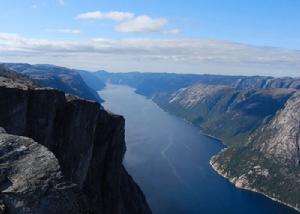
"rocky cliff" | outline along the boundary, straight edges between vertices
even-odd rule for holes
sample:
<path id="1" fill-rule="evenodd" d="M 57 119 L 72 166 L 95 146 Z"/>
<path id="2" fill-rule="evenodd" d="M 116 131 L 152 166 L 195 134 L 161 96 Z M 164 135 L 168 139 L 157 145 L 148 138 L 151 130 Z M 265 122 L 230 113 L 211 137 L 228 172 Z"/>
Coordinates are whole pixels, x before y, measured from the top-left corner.
<path id="1" fill-rule="evenodd" d="M 288 99 L 295 93 L 295 89 L 266 89 L 244 90 L 239 90 L 233 87 L 217 85 L 208 85 L 198 84 L 190 87 L 180 89 L 172 93 L 160 94 L 154 96 L 154 101 L 161 107 L 169 112 L 186 120 L 201 128 L 206 133 L 220 138 L 228 145 L 238 145 L 243 143 L 253 131 L 263 123 L 267 121 L 279 110 L 283 107 Z"/>
<path id="2" fill-rule="evenodd" d="M 211 164 L 216 171 L 221 175 L 227 178 L 238 187 L 262 193 L 274 199 L 300 210 L 300 138 L 300 92 L 296 89 L 286 88 L 281 85 L 282 88 L 271 88 L 264 89 L 260 88 L 246 90 L 235 87 L 198 84 L 190 87 L 183 88 L 171 93 L 162 93 L 154 96 L 154 101 L 161 107 L 167 111 L 181 117 L 199 127 L 206 133 L 220 138 L 229 147 L 211 159 Z"/>
<path id="3" fill-rule="evenodd" d="M 1 75 L 0 82 L 0 124 L 10 135 L 4 134 L 0 135 L 1 173 L 1 193 L 0 197 L 7 209 L 8 213 L 73 213 L 74 209 L 78 213 L 151 213 L 144 196 L 139 188 L 123 167 L 122 162 L 125 150 L 124 133 L 124 121 L 123 117 L 109 113 L 102 109 L 98 103 L 84 100 L 74 96 L 66 95 L 62 92 L 57 90 L 37 87 L 30 80 L 22 80 L 17 77 L 12 78 L 7 75 Z M 64 190 L 62 194 L 58 194 L 60 186 Z M 60 206 L 63 201 L 69 201 L 64 206 Z M 23 160 L 32 161 L 25 164 Z M 36 177 L 39 172 L 43 173 Z M 36 191 L 37 195 L 31 193 Z M 58 199 L 61 203 L 56 203 Z"/>
<path id="4" fill-rule="evenodd" d="M 238 187 L 252 190 L 263 193 L 272 198 L 280 201 L 300 210 L 300 152 L 299 154 L 300 141 L 299 137 L 300 133 L 300 92 L 297 92 L 288 100 L 283 108 L 278 111 L 270 121 L 257 129 L 249 136 L 247 141 L 243 146 L 235 148 L 230 147 L 213 158 L 211 161 L 212 166 L 222 175 L 227 178 Z"/>

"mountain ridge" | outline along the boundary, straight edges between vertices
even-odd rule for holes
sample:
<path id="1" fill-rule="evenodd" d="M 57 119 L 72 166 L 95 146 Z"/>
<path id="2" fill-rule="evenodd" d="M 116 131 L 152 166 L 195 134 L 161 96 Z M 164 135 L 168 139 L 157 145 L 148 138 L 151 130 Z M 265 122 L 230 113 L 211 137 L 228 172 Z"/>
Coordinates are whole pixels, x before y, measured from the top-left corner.
<path id="1" fill-rule="evenodd" d="M 90 100 L 96 101 L 100 103 L 103 101 L 98 94 L 97 91 L 87 85 L 86 80 L 87 82 L 87 77 L 83 75 L 83 71 L 80 70 L 70 69 L 63 67 L 53 65 L 45 64 L 40 64 L 34 65 L 22 63 L 2 63 L 1 66 L 10 69 L 27 76 L 32 79 L 40 85 L 44 87 L 50 87 L 58 89 L 63 91 L 66 93 L 72 94 Z"/>

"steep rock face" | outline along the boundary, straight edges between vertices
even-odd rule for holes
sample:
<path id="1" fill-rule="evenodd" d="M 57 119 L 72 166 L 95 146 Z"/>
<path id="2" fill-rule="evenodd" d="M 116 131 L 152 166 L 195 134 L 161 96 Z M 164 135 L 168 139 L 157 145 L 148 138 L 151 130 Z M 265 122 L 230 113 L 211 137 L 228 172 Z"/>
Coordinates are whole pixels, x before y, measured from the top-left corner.
<path id="1" fill-rule="evenodd" d="M 161 94 L 154 97 L 154 101 L 160 106 L 171 113 L 183 118 L 199 127 L 207 133 L 220 138 L 228 145 L 237 145 L 244 142 L 247 138 L 260 124 L 265 122 L 271 118 L 277 111 L 283 107 L 286 101 L 296 91 L 291 89 L 249 90 L 238 90 L 232 87 L 197 84 L 191 87 L 179 89 L 179 90 L 173 93 Z"/>
<path id="2" fill-rule="evenodd" d="M 81 70 L 77 70 L 81 76 L 88 86 L 96 91 L 100 91 L 101 90 L 105 87 L 105 83 L 99 78 L 91 72 Z"/>
<path id="3" fill-rule="evenodd" d="M 191 87 L 179 89 L 179 90 L 171 94 L 170 97 L 169 103 L 176 103 L 187 109 L 192 108 L 198 104 L 202 103 L 203 104 L 207 105 L 208 109 L 208 110 L 214 106 L 217 102 L 225 96 L 223 95 L 230 94 L 230 96 L 234 96 L 234 88 L 233 88 L 226 86 L 219 86 L 208 85 L 198 84 Z"/>
<path id="4" fill-rule="evenodd" d="M 33 87 L 26 82 L 15 87 L 7 87 L 7 80 L 0 83 L 0 126 L 4 127 L 10 134 L 26 136 L 31 138 L 50 149 L 58 159 L 62 171 L 67 180 L 77 185 L 78 190 L 87 198 L 87 204 L 86 211 L 93 213 L 151 213 L 142 192 L 128 175 L 123 167 L 122 162 L 125 150 L 124 133 L 124 121 L 123 117 L 111 114 L 100 108 L 99 104 L 95 102 L 91 102 L 69 95 L 67 96 L 62 92 L 52 89 L 39 88 Z M 126 187 L 121 185 L 126 183 Z"/>
<path id="5" fill-rule="evenodd" d="M 54 213 L 79 213 L 83 212 L 82 208 L 84 205 L 79 203 L 81 202 L 76 186 L 65 179 L 61 171 L 57 160 L 53 154 L 45 147 L 35 142 L 30 138 L 7 134 L 2 130 L 0 137 L 0 169 L 1 173 L 0 182 L 0 199 L 5 210 L 9 213 Z"/>
<path id="6" fill-rule="evenodd" d="M 292 166 L 299 167 L 300 161 L 300 108 L 300 92 L 294 94 L 288 101 L 283 109 L 277 113 L 270 123 L 258 130 L 250 137 L 249 142 L 252 146 L 258 149 L 265 154 L 267 158 L 273 159 L 274 161 L 278 162 Z"/>
<path id="7" fill-rule="evenodd" d="M 296 92 L 291 96 L 282 109 L 278 111 L 270 121 L 260 127 L 252 134 L 249 137 L 246 144 L 237 148 L 229 148 L 216 156 L 212 159 L 211 163 L 218 172 L 239 187 L 260 192 L 300 210 L 300 168 L 299 164 L 300 158 L 299 147 L 300 143 L 299 139 L 300 131 L 300 93 Z"/>

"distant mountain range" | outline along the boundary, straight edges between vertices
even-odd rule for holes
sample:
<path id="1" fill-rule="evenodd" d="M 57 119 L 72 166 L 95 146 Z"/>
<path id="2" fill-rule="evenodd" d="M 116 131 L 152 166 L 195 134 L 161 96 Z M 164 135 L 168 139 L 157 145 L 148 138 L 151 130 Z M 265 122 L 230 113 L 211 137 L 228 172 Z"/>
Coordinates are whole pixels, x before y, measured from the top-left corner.
<path id="1" fill-rule="evenodd" d="M 72 69 L 51 65 L 43 65 L 45 64 L 38 65 L 34 65 L 19 63 L 5 63 L 0 65 L 20 73 L 26 75 L 35 81 L 40 85 L 44 87 L 50 87 L 58 89 L 70 94 L 71 94 L 90 100 L 96 101 L 100 103 L 104 101 L 98 96 L 97 90 L 101 90 L 105 85 L 99 79 L 97 82 L 97 87 L 94 87 L 93 81 L 95 81 L 96 77 L 90 75 L 90 73 L 85 71 Z"/>
<path id="2" fill-rule="evenodd" d="M 198 74 L 187 74 L 165 73 L 143 73 L 139 72 L 121 73 L 111 73 L 104 71 L 100 71 L 92 73 L 104 82 L 108 81 L 112 83 L 119 84 L 124 84 L 136 88 L 138 93 L 148 96 L 161 92 L 173 92 L 178 89 L 191 86 L 196 84 L 217 85 L 221 85 L 233 87 L 237 89 L 247 90 L 254 89 L 286 88 L 300 89 L 300 78 L 294 78 L 288 77 L 276 78 L 268 76 L 238 76 L 220 75 Z"/>

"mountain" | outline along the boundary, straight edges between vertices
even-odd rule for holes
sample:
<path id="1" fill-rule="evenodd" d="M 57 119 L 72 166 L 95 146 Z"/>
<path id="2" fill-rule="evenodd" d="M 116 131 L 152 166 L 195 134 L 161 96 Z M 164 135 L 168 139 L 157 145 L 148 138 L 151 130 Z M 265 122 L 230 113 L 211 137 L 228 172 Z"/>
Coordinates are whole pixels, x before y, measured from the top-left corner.
<path id="1" fill-rule="evenodd" d="M 267 89 L 245 90 L 238 90 L 232 87 L 218 85 L 218 86 L 198 84 L 187 88 L 183 88 L 173 93 L 161 94 L 154 96 L 153 100 L 162 108 L 167 111 L 188 121 L 202 129 L 206 133 L 222 139 L 227 145 L 233 145 L 244 141 L 250 133 L 263 123 L 269 120 L 277 111 L 283 107 L 288 99 L 292 96 L 295 91 L 294 89 Z"/>
<path id="2" fill-rule="evenodd" d="M 258 192 L 300 210 L 299 180 L 300 174 L 300 137 L 300 79 L 287 77 L 279 78 L 256 76 L 251 77 L 241 76 L 206 75 L 155 73 L 111 73 L 103 71 L 91 73 L 75 70 L 93 91 L 101 90 L 106 82 L 117 84 L 124 84 L 136 88 L 136 92 L 153 99 L 161 108 L 195 125 L 205 133 L 221 139 L 228 147 L 211 159 L 210 163 L 216 171 L 238 187 Z M 28 145 L 39 149 L 28 150 L 29 157 L 20 155 L 20 160 L 29 159 L 35 155 L 45 157 L 55 169 L 57 177 L 46 171 L 44 176 L 50 176 L 49 180 L 58 181 L 57 186 L 62 186 L 71 201 L 75 200 L 80 209 L 97 210 L 107 213 L 151 213 L 142 193 L 122 165 L 122 159 L 125 151 L 124 136 L 124 120 L 120 117 L 106 112 L 97 104 L 51 89 L 40 88 L 36 85 L 43 82 L 36 77 L 34 82 L 24 75 L 19 75 L 3 70 L 1 79 L 0 96 L 4 97 L 0 100 L 0 124 L 7 132 L 1 131 L 3 139 L 1 147 L 8 149 L 7 145 L 12 145 L 10 154 L 16 154 Z M 13 184 L 14 180 L 6 177 L 28 177 L 28 174 L 12 174 L 21 172 L 14 170 L 6 170 L 8 176 L 2 176 L 0 180 L 0 191 L 9 184 Z M 48 186 L 38 178 L 31 181 L 36 185 L 36 192 L 43 192 L 43 186 Z M 13 157 L 8 157 L 17 169 L 23 161 L 19 161 Z M 74 209 L 73 203 L 65 203 L 64 209 Z M 9 208 L 11 201 L 0 198 L 0 208 L 2 200 Z M 56 194 L 57 190 L 51 186 L 50 192 Z M 35 169 L 28 169 L 31 174 L 36 174 Z M 15 144 L 10 144 L 12 139 L 17 139 Z M 22 134 L 30 139 L 19 138 Z M 48 150 L 42 154 L 35 151 Z M 52 66 L 46 68 L 45 69 L 51 72 Z M 43 166 L 48 162 L 42 162 L 38 164 Z M 46 201 L 54 199 L 55 195 L 50 199 L 46 197 Z M 58 164 L 51 157 L 57 158 Z M 25 192 L 33 190 L 25 188 Z"/>
<path id="3" fill-rule="evenodd" d="M 86 72 L 84 72 L 79 70 L 71 69 L 66 68 L 52 65 L 34 65 L 18 63 L 6 63 L 1 65 L 2 66 L 18 72 L 27 76 L 34 80 L 40 85 L 46 87 L 50 87 L 58 89 L 63 91 L 66 93 L 72 94 L 90 100 L 96 101 L 100 103 L 103 102 L 96 91 L 88 86 L 84 79 L 90 81 L 87 75 L 80 75 Z M 99 83 L 99 87 L 101 88 L 101 83 Z"/>
<path id="4" fill-rule="evenodd" d="M 300 89 L 300 78 L 296 78 L 286 77 L 277 78 L 269 77 L 256 76 L 254 77 L 245 77 L 241 79 L 236 83 L 235 87 L 239 89 L 255 89 L 262 88 L 260 89 L 280 88 L 287 88 Z"/>
<path id="5" fill-rule="evenodd" d="M 128 85 L 136 89 L 137 93 L 150 97 L 158 93 L 163 92 L 171 92 L 179 89 L 185 87 L 195 84 L 200 83 L 215 85 L 223 84 L 224 85 L 233 85 L 238 81 L 241 76 L 235 76 L 213 75 L 206 75 L 186 74 L 164 73 L 142 73 L 138 72 L 124 73 L 111 73 L 103 71 L 95 72 L 94 75 L 95 75 L 104 82 L 110 82 L 116 84 L 121 84 Z"/>
<path id="6" fill-rule="evenodd" d="M 238 76 L 220 75 L 198 74 L 187 74 L 165 73 L 143 73 L 139 72 L 119 73 L 111 73 L 103 71 L 99 71 L 99 72 L 92 73 L 104 82 L 110 82 L 116 84 L 121 84 L 128 85 L 136 89 L 137 93 L 150 97 L 157 94 L 161 92 L 166 93 L 173 92 L 179 89 L 191 86 L 196 84 L 215 85 L 229 86 L 241 90 L 261 89 L 280 88 L 287 88 L 300 89 L 300 78 L 277 78 L 265 76 Z"/>
<path id="7" fill-rule="evenodd" d="M 103 81 L 108 81 L 118 84 L 125 84 L 136 88 L 136 92 L 149 97 L 163 109 L 193 124 L 205 133 L 219 138 L 227 145 L 225 149 L 211 159 L 210 163 L 216 171 L 238 187 L 258 192 L 292 207 L 300 211 L 300 137 L 300 79 L 287 77 L 279 78 L 256 76 L 251 77 L 241 76 L 195 75 L 174 74 L 110 73 L 98 72 L 102 77 Z"/>
<path id="8" fill-rule="evenodd" d="M 238 187 L 247 189 L 262 193 L 272 198 L 281 201 L 299 210 L 300 206 L 299 186 L 300 168 L 299 166 L 300 160 L 299 148 L 300 144 L 299 138 L 300 132 L 300 91 L 295 89 L 278 88 L 247 90 L 240 90 L 232 87 L 224 86 L 200 85 L 195 85 L 190 87 L 180 89 L 176 92 L 157 95 L 153 99 L 161 108 L 186 120 L 194 124 L 206 133 L 219 138 L 229 147 L 211 159 L 211 163 L 214 169 L 227 178 Z"/>
<path id="9" fill-rule="evenodd" d="M 28 78 L 1 67 L 0 72 L 0 174 L 0 211 L 11 213 L 113 213 L 152 213 L 141 190 L 123 167 L 122 162 L 126 148 L 124 138 L 124 117 L 109 113 L 101 108 L 100 104 L 73 96 L 54 89 L 40 87 Z"/>
<path id="10" fill-rule="evenodd" d="M 254 191 L 263 193 L 272 198 L 278 200 L 299 210 L 300 210 L 300 155 L 299 151 L 300 143 L 300 92 L 296 92 L 286 103 L 284 107 L 278 111 L 270 121 L 257 129 L 249 136 L 245 144 L 241 147 L 234 148 L 230 147 L 213 158 L 211 161 L 212 166 L 222 175 L 227 178 L 238 187 Z"/>
<path id="11" fill-rule="evenodd" d="M 93 74 L 93 72 L 90 72 L 82 70 L 77 70 L 77 71 L 88 86 L 92 89 L 96 91 L 98 91 L 102 90 L 105 86 L 105 84 L 100 78 Z"/>
<path id="12" fill-rule="evenodd" d="M 216 171 L 221 175 L 227 178 L 238 187 L 262 193 L 274 199 L 300 210 L 300 155 L 299 151 L 300 143 L 300 91 L 295 89 L 278 88 L 247 90 L 239 90 L 235 88 L 226 86 L 196 85 L 190 87 L 179 89 L 177 92 L 160 94 L 152 98 L 159 106 L 165 110 L 190 122 L 200 128 L 203 132 L 221 139 L 229 147 L 211 159 L 211 164 Z"/>

